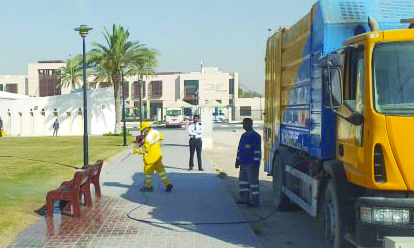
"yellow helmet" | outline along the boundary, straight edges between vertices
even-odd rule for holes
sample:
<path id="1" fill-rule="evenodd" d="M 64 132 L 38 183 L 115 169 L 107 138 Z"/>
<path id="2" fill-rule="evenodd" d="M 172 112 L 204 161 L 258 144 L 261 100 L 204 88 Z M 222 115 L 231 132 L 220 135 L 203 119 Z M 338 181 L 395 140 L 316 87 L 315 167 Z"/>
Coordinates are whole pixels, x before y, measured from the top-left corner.
<path id="1" fill-rule="evenodd" d="M 140 126 L 140 131 L 141 131 L 147 128 L 151 127 L 152 123 L 150 122 L 142 122 Z"/>

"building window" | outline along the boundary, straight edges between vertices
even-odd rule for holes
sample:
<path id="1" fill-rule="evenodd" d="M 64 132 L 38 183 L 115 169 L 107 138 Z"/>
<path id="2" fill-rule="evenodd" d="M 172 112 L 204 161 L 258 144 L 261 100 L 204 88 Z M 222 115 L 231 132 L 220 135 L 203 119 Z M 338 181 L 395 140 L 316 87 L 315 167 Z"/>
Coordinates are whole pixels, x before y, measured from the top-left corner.
<path id="1" fill-rule="evenodd" d="M 163 103 L 152 103 L 151 101 L 150 106 L 150 120 L 154 121 L 158 120 L 162 120 L 163 118 Z M 157 111 L 160 110 L 162 111 Z M 159 115 L 160 113 L 160 117 Z"/>
<path id="2" fill-rule="evenodd" d="M 162 81 L 151 81 L 149 84 L 149 96 L 152 98 L 158 98 L 162 97 Z"/>
<path id="3" fill-rule="evenodd" d="M 192 117 L 192 108 L 184 108 L 184 115 L 190 117 Z"/>
<path id="4" fill-rule="evenodd" d="M 189 103 L 195 105 L 199 104 L 198 103 L 199 95 L 199 81 L 197 80 L 184 80 L 184 100 Z"/>
<path id="5" fill-rule="evenodd" d="M 234 79 L 229 79 L 229 94 L 234 96 Z"/>
<path id="6" fill-rule="evenodd" d="M 0 84 L 0 91 L 3 91 L 3 84 Z"/>
<path id="7" fill-rule="evenodd" d="M 60 95 L 61 93 L 60 89 L 57 88 L 58 83 L 60 82 L 59 78 L 60 70 L 58 69 L 40 69 L 39 71 L 38 69 L 39 77 L 39 95 L 40 97 L 49 96 Z"/>
<path id="8" fill-rule="evenodd" d="M 251 106 L 241 106 L 240 109 L 240 116 L 251 116 Z"/>
<path id="9" fill-rule="evenodd" d="M 18 90 L 17 84 L 6 84 L 5 89 L 6 92 L 12 93 L 16 93 L 16 94 L 18 93 L 17 88 Z"/>
<path id="10" fill-rule="evenodd" d="M 135 100 L 139 99 L 140 95 L 140 88 L 141 90 L 140 86 L 142 84 L 143 93 L 142 94 L 142 98 L 146 97 L 145 96 L 146 91 L 145 90 L 145 81 L 144 83 L 143 80 L 141 84 L 140 83 L 139 81 L 134 81 L 133 85 L 132 86 L 133 95 L 132 96 L 134 100 Z"/>
<path id="11" fill-rule="evenodd" d="M 125 98 L 128 98 L 129 96 L 129 83 L 128 81 L 124 81 L 122 89 L 123 89 L 123 93 L 122 91 L 123 97 L 125 93 Z"/>

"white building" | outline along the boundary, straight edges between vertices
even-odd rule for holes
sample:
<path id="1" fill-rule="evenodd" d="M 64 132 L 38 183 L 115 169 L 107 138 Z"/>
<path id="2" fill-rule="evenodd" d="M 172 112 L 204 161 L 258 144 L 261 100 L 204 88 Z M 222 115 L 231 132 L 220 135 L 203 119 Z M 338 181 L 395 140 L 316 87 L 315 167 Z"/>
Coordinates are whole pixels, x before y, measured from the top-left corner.
<path id="1" fill-rule="evenodd" d="M 0 101 L 0 116 L 3 121 L 3 127 L 7 136 L 51 136 L 53 133 L 53 123 L 57 118 L 60 124 L 59 135 L 83 135 L 83 93 L 77 93 L 45 97 L 31 97 L 24 99 L 8 100 Z M 101 135 L 105 133 L 113 132 L 115 127 L 115 113 L 113 88 L 109 87 L 108 88 L 89 90 L 88 95 L 88 133 L 91 135 Z"/>
<path id="2" fill-rule="evenodd" d="M 181 73 L 183 72 L 158 73 L 156 76 L 144 77 L 143 82 L 144 80 L 142 99 L 144 118 L 148 118 L 152 119 L 161 112 L 163 116 L 166 109 L 179 99 L 188 102 L 195 107 L 184 109 L 186 115 L 191 116 L 199 106 L 202 106 L 209 101 L 214 100 L 220 103 L 221 107 L 216 108 L 215 112 L 224 112 L 228 117 L 234 104 L 237 103 L 238 95 L 234 92 L 238 92 L 239 78 L 238 73 L 231 74 L 219 71 L 218 68 L 208 67 L 199 72 Z M 134 109 L 130 113 L 139 114 L 140 85 L 136 76 L 125 78 L 127 90 L 126 95 L 127 106 Z"/>

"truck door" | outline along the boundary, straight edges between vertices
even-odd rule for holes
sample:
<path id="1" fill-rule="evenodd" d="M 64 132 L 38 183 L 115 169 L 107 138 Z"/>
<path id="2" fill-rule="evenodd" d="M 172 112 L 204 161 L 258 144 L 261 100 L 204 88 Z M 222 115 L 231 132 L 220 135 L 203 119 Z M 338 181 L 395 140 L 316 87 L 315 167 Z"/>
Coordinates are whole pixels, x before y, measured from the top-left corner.
<path id="1" fill-rule="evenodd" d="M 345 116 L 349 116 L 354 111 L 363 114 L 364 108 L 364 94 L 365 62 L 364 47 L 361 45 L 356 48 L 348 50 L 345 54 L 345 62 L 343 70 L 343 83 L 344 104 L 339 111 Z M 364 125 L 355 126 L 343 118 L 337 118 L 337 158 L 343 162 L 347 172 L 348 177 L 356 177 L 363 181 L 363 175 L 357 165 L 362 165 L 363 159 L 363 133 Z"/>

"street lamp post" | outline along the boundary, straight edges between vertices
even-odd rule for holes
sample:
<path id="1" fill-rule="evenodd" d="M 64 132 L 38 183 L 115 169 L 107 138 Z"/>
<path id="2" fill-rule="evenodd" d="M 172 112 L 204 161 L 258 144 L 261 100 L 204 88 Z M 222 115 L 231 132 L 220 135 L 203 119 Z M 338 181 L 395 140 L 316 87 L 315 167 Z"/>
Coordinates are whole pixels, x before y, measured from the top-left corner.
<path id="1" fill-rule="evenodd" d="M 142 124 L 142 115 L 143 117 L 142 110 L 143 112 L 142 108 L 143 105 L 142 102 L 143 84 L 144 84 L 143 80 L 139 80 L 138 82 L 139 86 L 139 95 L 140 93 L 139 98 L 139 109 L 140 113 L 139 111 L 140 124 Z"/>
<path id="2" fill-rule="evenodd" d="M 121 72 L 122 86 L 122 95 L 123 105 L 122 109 L 123 115 L 122 113 L 123 121 L 123 146 L 127 146 L 126 139 L 126 128 L 125 105 L 125 88 L 124 81 L 123 68 Z"/>
<path id="3" fill-rule="evenodd" d="M 90 28 L 86 25 L 80 25 L 79 29 L 78 27 L 73 30 L 79 32 L 79 33 L 83 40 L 83 91 L 84 115 L 84 129 L 83 142 L 84 158 L 84 162 L 83 169 L 87 168 L 88 166 L 88 128 L 87 101 L 87 95 L 86 74 L 86 62 L 85 43 L 85 39 L 89 32 L 93 28 Z"/>

